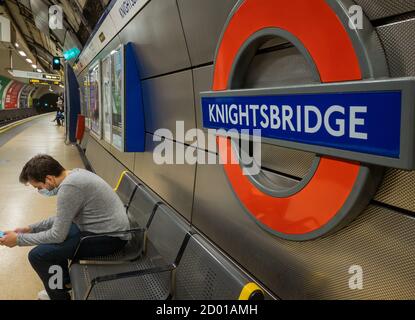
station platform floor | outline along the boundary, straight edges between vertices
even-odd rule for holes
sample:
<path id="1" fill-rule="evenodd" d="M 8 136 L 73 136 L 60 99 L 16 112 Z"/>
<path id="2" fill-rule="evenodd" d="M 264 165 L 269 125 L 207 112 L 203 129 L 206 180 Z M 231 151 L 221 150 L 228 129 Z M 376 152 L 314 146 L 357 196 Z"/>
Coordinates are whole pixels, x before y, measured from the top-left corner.
<path id="1" fill-rule="evenodd" d="M 41 153 L 45 153 L 54 157 L 68 169 L 84 167 L 82 160 L 76 147 L 64 143 L 65 128 L 56 126 L 51 122 L 56 114 L 46 114 L 35 118 L 4 132 L 0 127 L 0 180 L 1 184 L 0 201 L 0 231 L 13 230 L 18 227 L 23 227 L 29 224 L 55 215 L 56 199 L 42 197 L 32 186 L 25 186 L 19 183 L 19 175 L 24 164 L 32 157 Z M 32 249 L 28 247 L 11 249 L 4 247 L 0 247 L 0 300 L 36 300 L 38 292 L 44 289 L 37 275 L 32 269 L 26 255 Z"/>

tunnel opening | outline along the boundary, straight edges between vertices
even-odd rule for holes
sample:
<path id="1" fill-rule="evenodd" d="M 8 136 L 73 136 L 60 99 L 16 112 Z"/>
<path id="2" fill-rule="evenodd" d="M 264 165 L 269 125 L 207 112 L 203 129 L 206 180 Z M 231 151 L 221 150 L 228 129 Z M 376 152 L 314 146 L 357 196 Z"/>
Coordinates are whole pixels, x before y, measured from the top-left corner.
<path id="1" fill-rule="evenodd" d="M 34 98 L 34 106 L 36 109 L 38 113 L 45 113 L 50 112 L 57 111 L 57 103 L 59 96 L 58 94 L 54 93 L 48 93 L 35 100 Z"/>

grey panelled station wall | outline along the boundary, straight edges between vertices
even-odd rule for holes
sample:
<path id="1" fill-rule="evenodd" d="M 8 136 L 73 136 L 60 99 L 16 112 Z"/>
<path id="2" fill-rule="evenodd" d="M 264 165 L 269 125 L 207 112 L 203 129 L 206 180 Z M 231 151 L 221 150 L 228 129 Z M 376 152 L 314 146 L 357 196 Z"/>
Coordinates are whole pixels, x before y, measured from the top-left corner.
<path id="1" fill-rule="evenodd" d="M 236 0 L 151 0 L 96 59 L 100 59 L 122 43 L 133 42 L 141 63 L 144 102 L 146 115 L 146 153 L 122 154 L 111 146 L 90 136 L 84 143 L 88 158 L 96 172 L 114 186 L 122 170 L 131 171 L 199 230 L 267 288 L 282 299 L 364 299 L 415 298 L 414 273 L 415 251 L 415 173 L 392 169 L 388 170 L 374 200 L 362 214 L 347 227 L 325 238 L 300 243 L 283 240 L 273 236 L 263 230 L 250 218 L 234 195 L 220 165 L 173 165 L 157 166 L 153 161 L 152 152 L 154 148 L 153 135 L 158 128 L 174 129 L 176 120 L 185 121 L 185 129 L 201 127 L 201 118 L 199 92 L 211 90 L 212 81 L 213 59 L 221 31 Z M 357 0 L 375 26 L 383 45 L 392 77 L 415 76 L 415 19 L 408 13 L 415 10 L 415 2 L 402 0 Z M 304 59 L 291 45 L 270 45 L 267 50 L 260 51 L 251 65 L 244 87 L 251 88 L 275 85 L 314 82 L 313 77 Z M 280 175 L 288 179 L 300 180 L 307 172 L 314 158 L 313 154 L 263 144 L 263 169 L 271 175 Z M 347 271 L 351 264 L 360 265 L 371 272 L 365 279 L 365 290 L 350 291 L 346 285 L 350 276 Z"/>

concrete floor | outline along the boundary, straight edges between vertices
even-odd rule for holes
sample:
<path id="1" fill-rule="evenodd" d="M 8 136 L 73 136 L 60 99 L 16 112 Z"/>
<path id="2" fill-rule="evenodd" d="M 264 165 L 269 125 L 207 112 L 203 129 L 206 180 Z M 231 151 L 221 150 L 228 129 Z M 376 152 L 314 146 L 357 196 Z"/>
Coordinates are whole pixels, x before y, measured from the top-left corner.
<path id="1" fill-rule="evenodd" d="M 38 118 L 24 125 L 24 129 L 17 127 L 8 131 L 6 135 L 17 133 L 0 148 L 0 181 L 1 185 L 0 200 L 0 231 L 13 230 L 18 227 L 23 227 L 29 224 L 46 218 L 55 215 L 56 198 L 45 198 L 38 194 L 35 189 L 20 184 L 18 180 L 22 167 L 33 156 L 40 153 L 45 153 L 54 157 L 68 169 L 84 167 L 76 147 L 64 145 L 64 128 L 56 127 L 51 121 L 54 116 L 49 114 Z M 42 284 L 28 262 L 27 255 L 31 248 L 21 248 L 17 247 L 12 249 L 0 247 L 0 300 L 36 300 L 38 291 L 43 290 Z"/>

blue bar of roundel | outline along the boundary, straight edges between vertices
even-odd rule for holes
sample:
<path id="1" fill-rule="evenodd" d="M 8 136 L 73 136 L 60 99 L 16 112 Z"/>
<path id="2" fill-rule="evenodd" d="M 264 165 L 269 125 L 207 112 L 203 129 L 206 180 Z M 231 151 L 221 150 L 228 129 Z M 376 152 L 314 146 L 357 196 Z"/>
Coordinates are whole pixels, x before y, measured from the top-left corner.
<path id="1" fill-rule="evenodd" d="M 399 158 L 400 152 L 401 108 L 402 95 L 400 91 L 379 91 L 373 92 L 326 93 L 312 94 L 273 95 L 263 96 L 244 96 L 202 97 L 203 124 L 205 128 L 220 129 L 235 129 L 239 131 L 243 129 L 262 129 L 262 137 L 324 147 L 395 158 Z M 331 136 L 323 126 L 317 133 L 294 132 L 289 129 L 285 131 L 281 129 L 262 128 L 259 124 L 263 118 L 257 110 L 257 126 L 253 127 L 252 120 L 249 126 L 239 124 L 235 125 L 228 123 L 210 121 L 209 116 L 209 104 L 246 105 L 278 105 L 281 111 L 281 105 L 288 105 L 293 108 L 294 114 L 292 121 L 296 127 L 296 106 L 312 105 L 317 107 L 323 115 L 330 106 L 339 105 L 345 108 L 346 113 L 344 117 L 346 134 L 341 137 Z M 349 138 L 349 116 L 350 106 L 367 106 L 367 114 L 359 113 L 356 117 L 365 119 L 365 125 L 356 127 L 356 132 L 363 132 L 368 134 L 368 140 Z M 339 118 L 337 114 L 332 116 L 330 123 L 332 128 L 338 128 L 334 120 Z M 311 118 L 310 122 L 315 125 L 316 119 Z M 304 117 L 302 117 L 302 126 L 304 129 Z"/>

